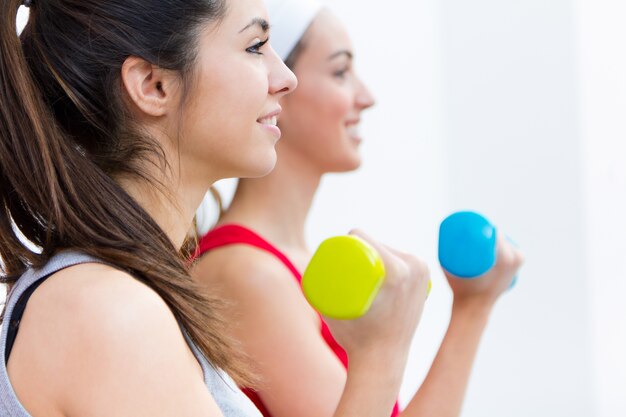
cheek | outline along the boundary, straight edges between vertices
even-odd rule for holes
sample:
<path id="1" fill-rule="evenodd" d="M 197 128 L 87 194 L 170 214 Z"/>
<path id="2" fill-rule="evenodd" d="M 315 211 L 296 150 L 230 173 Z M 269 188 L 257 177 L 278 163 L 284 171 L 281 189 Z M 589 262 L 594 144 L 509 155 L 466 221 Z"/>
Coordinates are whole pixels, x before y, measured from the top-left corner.
<path id="1" fill-rule="evenodd" d="M 356 158 L 353 146 L 350 142 L 345 125 L 346 119 L 351 116 L 353 105 L 353 97 L 347 89 L 331 81 L 326 87 L 323 82 L 306 85 L 302 89 L 298 88 L 284 104 L 286 120 L 282 128 L 285 136 L 283 145 L 295 150 L 324 171 L 330 172 L 351 170 L 358 167 L 358 161 L 352 161 Z"/>
<path id="2" fill-rule="evenodd" d="M 344 88 L 337 88 L 330 97 L 328 101 L 328 109 L 329 119 L 333 118 L 337 122 L 341 123 L 342 127 L 344 126 L 353 106 L 353 98 L 349 91 Z"/>
<path id="3" fill-rule="evenodd" d="M 320 83 L 316 85 L 311 85 L 301 91 L 296 90 L 295 94 L 302 93 L 293 102 L 293 108 L 300 113 L 296 128 L 301 130 L 305 130 L 315 137 L 316 142 L 323 140 L 337 140 L 336 136 L 342 133 L 345 126 L 345 121 L 349 114 L 352 106 L 352 101 L 350 95 L 340 86 L 332 82 Z"/>
<path id="4" fill-rule="evenodd" d="M 194 93 L 199 97 L 193 104 L 196 121 L 208 135 L 213 132 L 220 134 L 226 140 L 245 139 L 243 132 L 252 129 L 263 110 L 268 95 L 268 81 L 266 72 L 258 62 L 239 59 L 223 60 L 218 65 L 204 66 L 203 71 L 196 84 Z"/>
<path id="5" fill-rule="evenodd" d="M 250 159 L 271 159 L 273 153 L 266 158 L 259 157 L 259 153 L 265 154 L 268 146 L 258 138 L 257 118 L 262 115 L 267 98 L 267 77 L 255 63 L 227 62 L 222 60 L 220 66 L 205 66 L 197 78 L 190 94 L 185 114 L 185 124 L 183 130 L 188 147 L 187 151 L 192 160 L 196 160 L 198 164 L 210 164 L 224 172 L 235 173 L 234 176 L 247 175 L 249 168 L 255 171 L 254 165 L 260 163 Z"/>
<path id="6" fill-rule="evenodd" d="M 268 84 L 267 75 L 259 68 L 253 64 L 237 62 L 233 63 L 225 62 L 209 74 L 210 81 L 206 82 L 207 88 L 203 88 L 206 102 L 211 102 L 211 117 L 216 117 L 220 119 L 222 124 L 234 126 L 238 125 L 242 127 L 250 125 L 260 116 L 268 94 Z M 225 68 L 232 69 L 226 72 Z"/>

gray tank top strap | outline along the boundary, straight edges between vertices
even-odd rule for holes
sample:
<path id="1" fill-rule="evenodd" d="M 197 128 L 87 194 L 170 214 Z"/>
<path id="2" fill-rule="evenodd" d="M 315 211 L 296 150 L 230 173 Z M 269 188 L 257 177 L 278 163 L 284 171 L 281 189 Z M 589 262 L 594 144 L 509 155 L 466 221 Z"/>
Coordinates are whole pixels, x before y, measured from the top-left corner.
<path id="1" fill-rule="evenodd" d="M 66 251 L 56 255 L 41 269 L 30 269 L 18 280 L 7 297 L 0 340 L 0 417 L 31 417 L 19 401 L 13 389 L 8 376 L 5 359 L 10 322 L 16 305 L 23 294 L 32 286 L 41 280 L 65 268 L 84 263 L 104 263 L 103 261 L 81 253 Z M 181 327 L 186 340 L 201 366 L 204 373 L 204 381 L 225 417 L 261 417 L 260 413 L 226 373 L 213 367 L 192 341 L 185 330 Z"/>
<path id="2" fill-rule="evenodd" d="M 199 350 L 189 337 L 186 331 L 183 328 L 183 332 L 188 344 L 201 365 L 204 375 L 204 382 L 225 417 L 262 417 L 262 414 L 244 393 L 239 388 L 229 375 L 222 370 L 214 367 Z"/>

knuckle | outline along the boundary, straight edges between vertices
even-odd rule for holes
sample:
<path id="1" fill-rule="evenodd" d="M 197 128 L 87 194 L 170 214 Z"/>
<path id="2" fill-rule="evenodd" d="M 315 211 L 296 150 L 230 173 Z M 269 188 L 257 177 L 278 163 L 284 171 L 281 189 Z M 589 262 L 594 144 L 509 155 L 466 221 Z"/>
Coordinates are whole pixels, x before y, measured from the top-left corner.
<path id="1" fill-rule="evenodd" d="M 420 276 L 424 276 L 428 277 L 430 274 L 430 272 L 428 264 L 424 261 L 418 258 L 416 258 L 415 270 Z"/>
<path id="2" fill-rule="evenodd" d="M 349 230 L 349 234 L 352 235 L 362 235 L 363 233 L 363 231 L 361 229 L 357 228 L 353 228 Z"/>
<path id="3" fill-rule="evenodd" d="M 420 259 L 416 257 L 412 256 L 410 259 L 410 270 L 411 276 L 414 281 L 418 281 L 427 280 L 430 276 L 430 271 L 427 263 Z"/>
<path id="4" fill-rule="evenodd" d="M 513 250 L 506 250 L 508 251 L 503 251 L 500 258 L 501 264 L 505 267 L 509 267 L 514 266 L 516 257 L 515 258 L 515 254 Z"/>

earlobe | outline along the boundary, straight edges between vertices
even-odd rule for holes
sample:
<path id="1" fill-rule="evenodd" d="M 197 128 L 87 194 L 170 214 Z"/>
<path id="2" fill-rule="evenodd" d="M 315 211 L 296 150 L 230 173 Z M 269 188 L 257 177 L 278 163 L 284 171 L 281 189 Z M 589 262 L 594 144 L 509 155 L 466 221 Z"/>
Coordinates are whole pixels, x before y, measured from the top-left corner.
<path id="1" fill-rule="evenodd" d="M 130 100 L 139 111 L 149 116 L 155 117 L 164 116 L 167 111 L 169 97 L 166 93 L 166 87 L 165 72 L 146 61 L 137 57 L 128 57 L 122 66 L 121 73 L 122 83 Z"/>

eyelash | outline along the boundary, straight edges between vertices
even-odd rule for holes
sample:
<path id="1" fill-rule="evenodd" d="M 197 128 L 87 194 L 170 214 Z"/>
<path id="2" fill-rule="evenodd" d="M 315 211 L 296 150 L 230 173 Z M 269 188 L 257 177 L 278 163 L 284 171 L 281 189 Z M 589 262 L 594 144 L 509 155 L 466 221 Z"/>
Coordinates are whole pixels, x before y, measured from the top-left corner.
<path id="1" fill-rule="evenodd" d="M 335 76 L 339 78 L 344 78 L 344 77 L 349 70 L 348 68 L 344 68 L 344 69 L 339 70 L 334 73 L 334 77 Z"/>
<path id="2" fill-rule="evenodd" d="M 262 54 L 264 53 L 260 52 L 260 48 L 264 46 L 269 40 L 269 38 L 268 38 L 263 41 L 261 41 L 250 47 L 246 49 L 247 52 L 260 55 L 264 55 Z"/>

